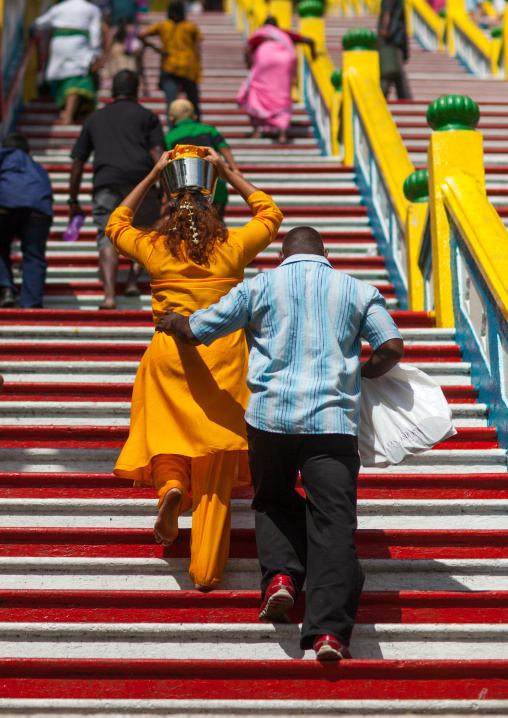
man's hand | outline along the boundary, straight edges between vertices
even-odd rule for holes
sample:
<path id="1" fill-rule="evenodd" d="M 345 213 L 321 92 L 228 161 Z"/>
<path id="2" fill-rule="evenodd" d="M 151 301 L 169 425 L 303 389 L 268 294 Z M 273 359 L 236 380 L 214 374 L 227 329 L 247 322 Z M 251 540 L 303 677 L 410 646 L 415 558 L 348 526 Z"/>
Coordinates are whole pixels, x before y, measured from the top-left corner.
<path id="1" fill-rule="evenodd" d="M 80 215 L 84 215 L 84 213 L 78 201 L 69 205 L 69 215 L 71 221 L 75 216 Z"/>
<path id="2" fill-rule="evenodd" d="M 392 339 L 385 342 L 376 349 L 368 360 L 361 363 L 361 376 L 364 378 L 374 379 L 379 377 L 386 373 L 398 363 L 402 358 L 404 354 L 404 345 L 402 339 Z"/>
<path id="3" fill-rule="evenodd" d="M 189 318 L 176 312 L 168 311 L 166 313 L 159 322 L 156 328 L 156 332 L 163 332 L 169 335 L 172 335 L 184 343 L 192 345 L 198 345 L 202 343 L 195 337 L 190 328 Z"/>

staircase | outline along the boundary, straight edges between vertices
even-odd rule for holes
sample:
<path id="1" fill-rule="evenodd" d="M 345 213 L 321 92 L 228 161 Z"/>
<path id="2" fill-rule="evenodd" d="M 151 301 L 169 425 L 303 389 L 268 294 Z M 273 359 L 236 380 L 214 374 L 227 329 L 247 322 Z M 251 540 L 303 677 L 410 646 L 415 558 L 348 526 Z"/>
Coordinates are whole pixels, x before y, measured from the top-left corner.
<path id="1" fill-rule="evenodd" d="M 396 101 L 395 88 L 392 87 L 389 103 L 392 114 L 413 163 L 416 169 L 427 169 L 427 152 L 431 131 L 426 121 L 426 112 L 429 104 L 439 96 L 449 94 L 466 94 L 478 103 L 481 115 L 478 129 L 483 134 L 484 156 L 487 192 L 490 200 L 497 209 L 505 225 L 508 225 L 508 82 L 499 78 L 477 78 L 467 72 L 459 60 L 446 54 L 424 50 L 415 38 L 409 38 L 410 57 L 405 67 L 413 97 L 411 101 Z M 377 18 L 373 17 L 328 17 L 327 22 L 327 42 L 328 50 L 337 67 L 341 66 L 341 42 L 343 34 L 349 29 L 361 26 L 377 31 Z"/>
<path id="2" fill-rule="evenodd" d="M 236 108 L 235 94 L 246 72 L 242 59 L 243 45 L 226 15 L 209 13 L 194 17 L 204 33 L 203 116 L 222 130 L 247 178 L 273 195 L 286 217 L 277 241 L 255 259 L 245 276 L 275 267 L 283 233 L 300 224 L 311 224 L 322 232 L 333 266 L 375 285 L 384 295 L 406 341 L 406 359 L 439 380 L 452 407 L 458 435 L 393 470 L 362 472 L 359 479 L 359 529 L 356 540 L 367 578 L 351 648 L 353 660 L 322 666 L 298 648 L 298 624 L 304 612 L 304 596 L 293 609 L 291 625 L 258 624 L 259 578 L 249 488 L 234 493 L 231 551 L 221 590 L 204 595 L 193 590 L 188 577 L 190 515 L 182 516 L 180 535 L 170 549 L 155 545 L 151 530 L 157 510 L 156 492 L 135 489 L 110 473 L 128 431 L 130 395 L 138 363 L 153 332 L 148 281 L 142 298 L 119 298 L 119 311 L 95 312 L 101 298 L 93 227 L 89 213 L 77 243 L 63 243 L 69 175 L 69 151 L 80 128 L 59 127 L 52 104 L 42 99 L 28 105 L 20 126 L 30 137 L 34 155 L 51 171 L 57 213 L 48 249 L 49 271 L 44 310 L 0 310 L 0 360 L 7 387 L 0 401 L 0 543 L 0 712 L 11 715 L 278 715 L 472 714 L 505 715 L 508 711 L 508 549 L 506 453 L 497 444 L 496 428 L 488 425 L 488 407 L 477 403 L 468 363 L 462 361 L 453 330 L 434 328 L 428 314 L 400 311 L 357 188 L 353 169 L 321 156 L 303 107 L 295 107 L 291 144 L 279 146 L 274 139 L 250 140 L 248 118 Z M 157 85 L 157 57 L 147 57 L 150 96 L 142 102 L 163 116 L 164 104 Z M 250 211 L 234 193 L 225 217 L 229 227 L 246 222 Z M 90 206 L 91 168 L 87 166 L 81 200 L 86 210 Z"/>

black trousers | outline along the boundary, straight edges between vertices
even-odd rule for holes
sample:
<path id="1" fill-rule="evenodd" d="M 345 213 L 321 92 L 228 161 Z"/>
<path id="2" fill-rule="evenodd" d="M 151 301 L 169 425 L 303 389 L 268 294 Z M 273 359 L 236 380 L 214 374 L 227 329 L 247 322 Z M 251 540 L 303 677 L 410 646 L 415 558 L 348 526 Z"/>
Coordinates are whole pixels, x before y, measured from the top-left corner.
<path id="1" fill-rule="evenodd" d="M 7 287 L 14 289 L 10 253 L 12 241 L 16 238 L 20 240 L 23 259 L 22 264 L 22 286 L 20 296 L 20 308 L 35 308 L 42 307 L 43 294 L 47 264 L 45 257 L 46 245 L 52 222 L 52 218 L 42 213 L 34 211 L 29 208 L 20 207 L 11 209 L 0 208 L 0 288 Z"/>
<path id="2" fill-rule="evenodd" d="M 306 581 L 306 608 L 301 637 L 301 649 L 311 648 L 316 635 L 330 634 L 349 646 L 364 580 L 364 573 L 357 556 L 354 538 L 357 525 L 356 508 L 356 483 L 360 465 L 357 437 L 341 434 L 282 434 L 266 432 L 248 425 L 249 463 L 255 494 L 252 507 L 255 511 L 255 526 L 258 554 L 262 572 L 261 587 L 263 595 L 275 574 L 291 575 L 298 595 Z M 299 470 L 306 495 L 305 500 L 295 488 Z"/>

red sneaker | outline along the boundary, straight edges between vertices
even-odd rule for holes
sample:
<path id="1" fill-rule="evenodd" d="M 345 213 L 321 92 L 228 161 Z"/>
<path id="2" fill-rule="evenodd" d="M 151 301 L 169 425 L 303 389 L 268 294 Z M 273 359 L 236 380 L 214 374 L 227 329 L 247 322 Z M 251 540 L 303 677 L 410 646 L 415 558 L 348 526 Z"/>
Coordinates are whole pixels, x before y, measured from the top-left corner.
<path id="1" fill-rule="evenodd" d="M 291 578 L 288 575 L 278 574 L 271 581 L 265 593 L 264 599 L 261 605 L 258 617 L 260 621 L 267 622 L 289 622 L 289 617 L 286 615 L 288 610 L 294 605 L 295 589 Z"/>
<path id="2" fill-rule="evenodd" d="M 341 642 L 332 636 L 328 635 L 317 636 L 312 647 L 316 652 L 316 657 L 318 661 L 339 660 L 346 658 L 351 658 L 348 648 Z"/>

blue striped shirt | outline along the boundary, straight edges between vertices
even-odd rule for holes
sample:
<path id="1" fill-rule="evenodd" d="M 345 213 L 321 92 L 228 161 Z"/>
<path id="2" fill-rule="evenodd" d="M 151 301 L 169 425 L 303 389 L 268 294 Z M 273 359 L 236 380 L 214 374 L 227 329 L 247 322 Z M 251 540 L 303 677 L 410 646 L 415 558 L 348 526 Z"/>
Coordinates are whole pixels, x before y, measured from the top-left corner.
<path id="1" fill-rule="evenodd" d="M 190 318 L 190 327 L 196 338 L 208 346 L 215 340 L 241 328 L 245 328 L 250 353 L 247 381 L 251 394 L 245 416 L 247 422 L 256 428 L 277 433 L 339 433 L 357 435 L 359 428 L 360 396 L 360 378 L 359 363 L 362 337 L 376 349 L 387 340 L 402 337 L 385 307 L 385 302 L 377 289 L 342 272 L 334 270 L 326 258 L 318 255 L 300 254 L 289 257 L 277 268 L 240 283 L 216 304 L 196 312 Z"/>

